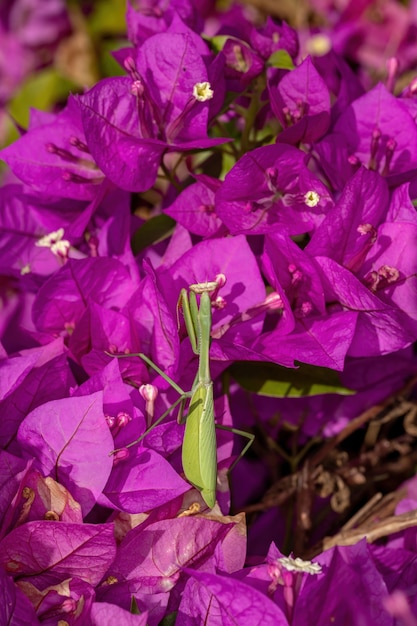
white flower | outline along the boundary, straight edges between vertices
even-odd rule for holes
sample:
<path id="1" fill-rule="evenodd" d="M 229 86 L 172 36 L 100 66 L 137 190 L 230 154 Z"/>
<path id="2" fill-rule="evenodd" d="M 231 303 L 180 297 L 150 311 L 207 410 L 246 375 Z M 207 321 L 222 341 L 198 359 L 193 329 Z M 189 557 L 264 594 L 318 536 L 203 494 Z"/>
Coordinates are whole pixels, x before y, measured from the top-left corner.
<path id="1" fill-rule="evenodd" d="M 41 247 L 46 247 L 50 248 L 52 253 L 58 256 L 66 257 L 71 244 L 68 240 L 63 239 L 65 229 L 61 228 L 56 231 L 54 231 L 40 238 L 35 244 L 36 246 Z"/>
<path id="2" fill-rule="evenodd" d="M 282 566 L 282 567 L 288 571 L 292 571 L 306 573 L 315 575 L 321 573 L 322 569 L 318 563 L 314 563 L 310 561 L 305 561 L 299 557 L 295 558 L 289 557 L 283 557 L 278 559 L 278 561 Z"/>
<path id="3" fill-rule="evenodd" d="M 304 200 L 305 204 L 311 208 L 315 207 L 319 202 L 320 200 L 320 195 L 315 191 L 309 190 L 304 196 Z"/>
<path id="4" fill-rule="evenodd" d="M 68 251 L 70 247 L 70 242 L 67 240 L 61 240 L 51 245 L 51 252 L 57 256 L 60 256 L 65 257 L 68 255 Z"/>
<path id="5" fill-rule="evenodd" d="M 331 40 L 327 35 L 323 34 L 316 34 L 308 39 L 306 45 L 307 53 L 316 56 L 322 56 L 326 54 L 331 50 L 332 46 Z"/>
<path id="6" fill-rule="evenodd" d="M 202 82 L 200 83 L 196 83 L 193 88 L 193 95 L 198 101 L 203 102 L 213 98 L 214 92 L 211 88 L 210 82 Z"/>

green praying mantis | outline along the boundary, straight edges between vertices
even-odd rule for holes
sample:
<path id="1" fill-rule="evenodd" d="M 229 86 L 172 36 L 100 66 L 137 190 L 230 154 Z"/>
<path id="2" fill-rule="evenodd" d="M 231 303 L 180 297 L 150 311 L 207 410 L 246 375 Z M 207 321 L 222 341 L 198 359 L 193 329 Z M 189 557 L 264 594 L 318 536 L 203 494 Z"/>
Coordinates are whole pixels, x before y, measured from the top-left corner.
<path id="1" fill-rule="evenodd" d="M 182 464 L 186 479 L 200 491 L 203 499 L 209 508 L 213 508 L 216 502 L 217 470 L 217 447 L 215 427 L 231 431 L 247 438 L 248 442 L 229 470 L 230 472 L 253 442 L 254 435 L 246 432 L 220 425 L 215 425 L 213 390 L 213 382 L 210 375 L 209 360 L 212 320 L 212 304 L 211 295 L 219 290 L 219 281 L 191 284 L 188 289 L 182 288 L 177 306 L 182 310 L 186 328 L 193 351 L 199 358 L 198 369 L 191 391 L 186 392 L 180 387 L 143 353 L 119 356 L 138 356 L 167 381 L 178 393 L 179 397 L 166 412 L 137 439 L 125 447 L 130 447 L 138 443 L 179 404 L 178 422 L 182 422 L 186 401 L 190 400 L 185 424 L 185 430 L 182 448 Z"/>

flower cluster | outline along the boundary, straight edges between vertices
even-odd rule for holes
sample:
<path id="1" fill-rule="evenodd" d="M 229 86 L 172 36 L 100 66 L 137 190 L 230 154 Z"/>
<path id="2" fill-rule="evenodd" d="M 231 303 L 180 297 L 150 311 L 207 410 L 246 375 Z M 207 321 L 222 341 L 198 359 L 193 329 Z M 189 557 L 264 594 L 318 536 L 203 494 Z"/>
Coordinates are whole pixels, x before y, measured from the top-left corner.
<path id="1" fill-rule="evenodd" d="M 41 67 L 51 60 L 53 54 L 62 38 L 69 33 L 71 29 L 69 17 L 64 0 L 54 0 L 48 3 L 42 3 L 37 0 L 19 0 L 13 1 L 7 0 L 0 6 L 0 33 L 2 45 L 2 53 L 0 57 L 0 73 L 1 77 L 0 90 L 0 107 L 6 103 L 27 75 L 32 71 Z"/>
<path id="2" fill-rule="evenodd" d="M 1 623 L 156 626 L 160 623 L 238 625 L 417 624 L 416 579 L 416 528 L 411 526 L 383 546 L 360 542 L 315 553 L 314 562 L 284 554 L 286 515 L 276 508 L 258 517 L 250 527 L 248 547 L 244 514 L 229 514 L 250 505 L 273 481 L 268 455 L 250 455 L 237 464 L 231 490 L 228 475 L 243 445 L 224 426 L 252 432 L 285 449 L 289 432 L 296 432 L 299 445 L 338 434 L 353 418 L 400 389 L 417 368 L 412 348 L 417 336 L 417 211 L 417 103 L 412 85 L 394 95 L 392 81 L 364 86 L 341 53 L 331 50 L 320 56 L 302 54 L 298 33 L 284 22 L 252 20 L 250 12 L 235 3 L 222 13 L 208 0 L 129 0 L 126 19 L 129 45 L 114 53 L 121 73 L 101 80 L 83 94 L 71 95 L 63 108 L 54 113 L 32 110 L 28 127 L 15 142 L 0 151 L 8 169 L 0 189 L 0 294 L 4 311 L 0 323 L 0 505 Z M 199 366 L 177 306 L 181 290 L 206 281 L 218 286 L 210 294 L 212 309 L 210 360 L 217 433 L 217 501 L 212 511 L 184 476 L 180 454 L 185 428 L 168 409 L 179 397 L 165 377 L 190 390 Z M 396 512 L 404 514 L 417 508 L 411 484 Z M 317 491 L 311 510 L 324 511 L 331 494 Z M 311 540 L 321 540 L 331 527 L 323 523 Z M 137 353 L 145 354 L 166 376 L 156 373 Z M 147 431 L 166 412 L 169 417 Z"/>

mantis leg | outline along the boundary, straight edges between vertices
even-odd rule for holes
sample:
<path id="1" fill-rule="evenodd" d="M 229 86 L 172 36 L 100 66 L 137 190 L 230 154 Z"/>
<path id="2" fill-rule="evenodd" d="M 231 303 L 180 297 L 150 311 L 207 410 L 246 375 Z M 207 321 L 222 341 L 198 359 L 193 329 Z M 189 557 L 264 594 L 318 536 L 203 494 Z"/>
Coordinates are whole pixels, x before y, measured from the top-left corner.
<path id="1" fill-rule="evenodd" d="M 228 431 L 248 439 L 248 441 L 242 450 L 229 469 L 229 472 L 231 472 L 240 460 L 246 453 L 251 446 L 255 438 L 254 434 L 227 426 L 216 424 L 215 427 L 220 430 Z"/>
<path id="2" fill-rule="evenodd" d="M 142 435 L 132 442 L 122 448 L 116 449 L 109 454 L 112 455 L 124 449 L 129 448 L 135 445 L 141 441 L 157 426 L 169 415 L 176 406 L 180 405 L 180 410 L 181 416 L 183 411 L 185 402 L 189 399 L 189 394 L 183 394 L 145 431 Z"/>

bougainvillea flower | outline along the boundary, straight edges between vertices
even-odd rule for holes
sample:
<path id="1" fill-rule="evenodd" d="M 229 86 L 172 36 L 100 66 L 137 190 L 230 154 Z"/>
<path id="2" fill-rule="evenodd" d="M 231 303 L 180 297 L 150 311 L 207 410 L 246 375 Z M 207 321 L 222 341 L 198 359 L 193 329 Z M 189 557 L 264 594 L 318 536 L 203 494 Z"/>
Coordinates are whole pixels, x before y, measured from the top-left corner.
<path id="1" fill-rule="evenodd" d="M 210 85 L 208 71 L 201 55 L 190 37 L 180 33 L 162 33 L 149 38 L 138 50 L 135 59 L 131 58 L 125 61 L 132 77 L 104 79 L 79 99 L 88 146 L 97 162 L 109 178 L 122 188 L 132 191 L 143 191 L 150 188 L 155 181 L 161 157 L 166 150 L 184 150 L 209 147 L 225 140 L 207 138 L 207 127 L 209 112 L 209 103 L 218 85 Z"/>
<path id="2" fill-rule="evenodd" d="M 291 533 L 301 522 L 306 552 L 337 529 L 336 499 L 347 494 L 349 481 L 362 482 L 362 472 L 336 482 L 331 502 L 320 484 L 306 484 L 302 464 L 310 462 L 310 445 L 342 433 L 359 415 L 395 394 L 416 376 L 417 288 L 417 180 L 416 79 L 396 96 L 408 79 L 399 73 L 401 59 L 389 61 L 386 82 L 364 93 L 362 67 L 349 68 L 333 47 L 345 45 L 376 6 L 374 0 L 346 3 L 337 37 L 325 26 L 298 51 L 298 32 L 270 17 L 262 26 L 252 7 L 233 5 L 223 13 L 209 0 L 130 0 L 127 6 L 130 46 L 113 54 L 126 74 L 103 80 L 56 112 L 32 111 L 28 131 L 18 126 L 21 137 L 1 153 L 11 167 L 4 171 L 0 193 L 0 409 L 0 571 L 2 594 L 0 618 L 8 624 L 158 626 L 163 623 L 234 625 L 326 626 L 345 622 L 357 626 L 416 624 L 417 528 L 409 528 L 381 542 L 334 548 L 308 561 L 286 553 L 304 543 Z M 181 462 L 185 423 L 201 372 L 185 322 L 189 302 L 178 296 L 197 283 L 210 293 L 209 376 L 213 402 L 206 415 L 216 422 L 216 504 L 209 510 L 200 492 L 185 479 Z M 54 0 L 35 12 L 40 0 L 4 0 L 0 8 L 0 33 L 6 34 L 0 62 L 5 74 L 0 93 L 9 93 L 32 61 L 20 51 L 41 47 L 48 64 L 65 0 Z M 414 478 L 401 488 L 395 515 L 416 510 L 417 484 Z M 247 442 L 225 426 L 256 434 L 257 442 L 242 461 L 237 454 Z M 82 16 L 101 34 L 100 14 L 87 10 Z M 260 511 L 245 526 L 245 515 L 228 516 L 232 502 L 235 510 Z M 283 450 L 277 467 L 267 450 L 273 441 Z M 294 518 L 277 502 L 295 495 Z M 10 109 L 19 118 L 27 84 Z M 303 456 L 299 479 L 284 472 Z M 411 409 L 404 422 L 406 444 L 411 436 Z M 271 390 L 270 370 L 283 374 Z M 312 1 L 330 11 L 331 0 Z M 415 5 L 407 11 L 415 30 Z"/>
<path id="3" fill-rule="evenodd" d="M 398 313 L 406 314 L 410 318 L 407 324 L 408 331 L 404 329 L 405 336 L 411 336 L 416 315 L 415 296 L 415 279 L 417 268 L 414 255 L 407 252 L 414 247 L 417 226 L 409 221 L 401 222 L 398 218 L 403 215 L 408 220 L 415 218 L 415 210 L 411 208 L 406 185 L 400 194 L 399 188 L 393 196 L 393 204 L 388 204 L 388 190 L 385 182 L 380 175 L 361 167 L 346 185 L 338 203 L 326 216 L 315 232 L 305 250 L 313 256 L 326 256 L 339 263 L 356 275 L 369 290 L 388 305 L 398 307 Z M 387 215 L 395 221 L 391 222 L 384 222 Z M 394 350 L 404 346 L 395 343 Z"/>
<path id="4" fill-rule="evenodd" d="M 120 626 L 148 626 L 149 622 L 148 612 L 144 611 L 140 615 L 132 614 L 130 610 L 125 610 L 115 604 L 111 604 L 104 602 L 95 602 L 92 606 L 90 616 L 91 622 L 91 626 L 113 626 L 116 622 Z"/>
<path id="5" fill-rule="evenodd" d="M 226 352 L 230 344 L 234 344 L 236 352 L 242 346 L 242 355 L 262 326 L 267 305 L 261 306 L 265 301 L 265 287 L 255 257 L 243 235 L 231 238 L 212 239 L 201 242 L 186 253 L 167 271 L 160 273 L 161 286 L 171 310 L 175 311 L 181 289 L 193 284 L 216 280 L 217 276 L 222 275 L 225 281 L 213 303 L 212 346 L 212 354 L 215 359 L 217 347 Z M 253 311 L 252 314 L 246 315 L 249 310 L 257 307 L 259 311 Z M 219 354 L 217 358 L 222 358 Z"/>
<path id="6" fill-rule="evenodd" d="M 68 621 L 72 618 L 81 617 L 85 619 L 89 616 L 94 599 L 95 593 L 93 586 L 82 580 L 75 578 L 70 578 L 58 584 L 49 586 L 45 589 L 40 590 L 34 585 L 27 581 L 19 582 L 19 586 L 31 601 L 38 617 L 43 624 L 48 624 L 55 620 L 59 623 L 60 619 Z"/>
<path id="7" fill-rule="evenodd" d="M 35 195 L 24 192 L 23 186 L 13 184 L 2 187 L 0 191 L 0 216 L 1 224 L 0 267 L 3 274 L 19 278 L 24 290 L 37 291 L 43 281 L 42 277 L 52 274 L 64 264 L 68 258 L 84 258 L 86 254 L 93 256 L 110 256 L 118 258 L 128 266 L 133 277 L 138 273 L 130 247 L 130 220 L 129 199 L 126 192 L 103 185 L 93 199 L 88 203 L 66 199 L 46 200 Z M 108 216 L 110 206 L 112 210 L 117 208 L 115 215 Z"/>
<path id="8" fill-rule="evenodd" d="M 287 234 L 278 232 L 265 237 L 264 251 L 261 260 L 261 266 L 271 285 L 278 291 L 284 289 L 285 297 L 289 302 L 294 315 L 299 318 L 314 314 L 325 314 L 324 292 L 319 274 L 311 257 L 298 247 Z M 283 333 L 282 321 L 280 321 L 280 329 Z M 286 332 L 290 332 L 292 328 L 286 328 Z M 284 308 L 283 315 L 288 313 Z"/>
<path id="9" fill-rule="evenodd" d="M 308 623 L 316 623 L 320 626 L 333 621 L 337 623 L 348 619 L 350 623 L 371 626 L 376 623 L 386 626 L 392 626 L 393 622 L 387 611 L 382 606 L 382 600 L 387 594 L 387 588 L 383 577 L 374 563 L 365 539 L 354 545 L 334 548 L 318 556 L 315 560 L 322 566 L 323 572 L 317 576 L 308 577 L 295 605 L 293 623 L 299 626 Z M 341 594 L 340 590 L 346 585 L 352 590 L 352 594 Z"/>
<path id="10" fill-rule="evenodd" d="M 26 595 L 16 586 L 12 578 L 6 574 L 2 567 L 0 570 L 0 621 L 11 626 L 18 626 L 26 623 L 32 626 L 40 625 L 35 613 L 34 609 Z"/>
<path id="11" fill-rule="evenodd" d="M 164 297 L 160 275 L 156 273 L 149 262 L 144 262 L 143 267 L 145 275 L 138 288 L 132 295 L 122 312 L 126 316 L 131 320 L 132 338 L 140 342 L 140 348 L 169 375 L 173 376 L 178 369 L 179 349 L 179 341 L 176 310 L 179 295 L 171 287 L 168 291 L 169 297 Z"/>
<path id="12" fill-rule="evenodd" d="M 254 414 L 260 416 L 271 437 L 278 438 L 282 423 L 289 423 L 299 430 L 300 437 L 307 438 L 319 436 L 330 437 L 337 435 L 354 418 L 381 401 L 401 387 L 405 378 L 417 372 L 411 348 L 387 355 L 365 358 L 346 358 L 343 370 L 340 374 L 340 380 L 345 387 L 355 391 L 353 395 L 344 396 L 330 393 L 305 397 L 273 398 L 252 394 L 249 408 L 246 395 L 243 391 L 235 392 L 232 399 L 232 409 L 235 427 L 250 428 L 255 426 Z M 236 483 L 233 478 L 233 494 L 244 499 L 243 505 L 251 500 L 247 482 L 251 480 L 258 488 L 258 480 L 253 479 L 253 459 L 247 460 L 245 456 L 232 472 L 237 474 Z M 254 526 L 250 531 L 251 550 L 256 554 L 265 553 L 265 542 L 259 534 L 262 526 L 262 521 L 258 527 Z M 264 537 L 276 537 L 276 541 L 281 542 L 280 536 L 283 531 L 275 519 L 270 524 L 276 524 L 276 530 L 266 531 Z M 278 414 L 282 417 L 279 423 L 272 429 L 273 417 Z M 264 465 L 260 465 L 258 472 L 265 471 Z M 255 546 L 262 543 L 262 547 L 256 552 Z M 249 466 L 245 474 L 245 463 Z M 244 478 L 240 480 L 241 470 Z"/>
<path id="13" fill-rule="evenodd" d="M 68 344 L 71 354 L 90 376 L 97 372 L 101 371 L 112 358 L 109 353 L 116 355 L 121 354 L 126 356 L 130 353 L 136 353 L 144 349 L 142 338 L 137 336 L 134 327 L 134 322 L 121 312 L 106 308 L 95 302 L 89 302 L 68 340 Z M 147 382 L 146 368 L 144 363 L 138 357 L 120 358 L 119 367 L 125 377 L 139 384 Z"/>
<path id="14" fill-rule="evenodd" d="M 188 569 L 187 573 L 190 577 L 184 591 L 178 612 L 178 616 L 184 626 L 191 626 L 205 622 L 219 625 L 227 625 L 235 623 L 245 626 L 288 626 L 289 622 L 281 609 L 269 598 L 254 587 L 249 586 L 243 582 L 208 572 L 195 571 Z"/>
<path id="15" fill-rule="evenodd" d="M 399 184 L 412 179 L 417 165 L 417 131 L 414 120 L 407 109 L 400 100 L 389 93 L 383 85 L 380 84 L 354 102 L 343 112 L 334 125 L 331 133 L 314 146 L 320 157 L 320 162 L 331 182 L 337 189 L 341 189 L 361 164 L 387 177 L 390 184 Z"/>
<path id="16" fill-rule="evenodd" d="M 168 3 L 163 0 L 129 0 L 127 7 L 126 20 L 128 37 L 131 42 L 138 46 L 142 45 L 150 36 L 160 33 L 166 32 L 174 19 L 178 16 L 185 24 L 198 33 L 202 25 L 202 21 L 198 14 L 195 4 L 189 0 L 173 0 Z"/>
<path id="17" fill-rule="evenodd" d="M 296 367 L 297 361 L 321 367 L 326 367 L 342 371 L 346 355 L 354 335 L 357 319 L 357 313 L 348 311 L 328 313 L 320 316 L 314 313 L 310 314 L 312 302 L 308 301 L 303 302 L 300 308 L 296 308 L 294 316 L 283 291 L 281 296 L 282 308 L 278 308 L 278 314 L 272 324 L 273 330 L 265 332 L 257 339 L 251 348 L 264 355 L 264 360 L 268 360 L 287 367 Z M 342 324 L 344 325 L 344 329 L 337 327 Z"/>
<path id="18" fill-rule="evenodd" d="M 391 616 L 396 619 L 397 622 L 405 624 L 409 626 L 417 626 L 416 609 L 412 610 L 410 604 L 410 600 L 407 593 L 401 590 L 395 590 L 391 595 L 384 599 L 384 606 Z"/>
<path id="19" fill-rule="evenodd" d="M 17 0 L 13 2 L 7 1 L 1 3 L 0 12 L 0 36 L 2 43 L 2 54 L 0 60 L 0 72 L 1 76 L 0 93 L 0 103 L 4 104 L 8 101 L 29 73 L 35 69 L 43 66 L 52 60 L 52 56 L 61 38 L 70 33 L 70 23 L 67 8 L 63 0 L 55 0 L 46 4 L 40 0 Z"/>
<path id="20" fill-rule="evenodd" d="M 415 334 L 417 327 L 417 259 L 415 254 L 410 252 L 416 250 L 417 238 L 417 224 L 406 222 L 386 222 L 379 226 L 375 242 L 368 254 L 358 274 L 361 278 L 364 284 L 384 302 L 395 306 L 409 318 L 408 328 L 411 334 Z"/>
<path id="21" fill-rule="evenodd" d="M 21 45 L 13 33 L 8 33 L 6 29 L 0 24 L 0 35 L 2 42 L 2 55 L 0 59 L 0 72 L 2 78 L 0 88 L 0 103 L 3 107 L 9 100 L 13 94 L 33 67 L 33 54 Z M 8 62 L 12 57 L 13 63 Z"/>
<path id="22" fill-rule="evenodd" d="M 113 440 L 103 412 L 103 399 L 101 391 L 91 395 L 50 401 L 32 411 L 23 421 L 19 429 L 18 439 L 23 455 L 37 460 L 37 465 L 46 476 L 50 475 L 70 491 L 75 498 L 81 505 L 84 516 L 91 510 L 107 482 L 114 462 L 109 455 L 113 448 Z"/>
<path id="23" fill-rule="evenodd" d="M 349 356 L 371 356 L 390 353 L 408 346 L 414 340 L 413 327 L 404 312 L 385 303 L 375 295 L 350 272 L 328 257 L 316 257 L 316 263 L 320 268 L 327 301 L 333 303 L 333 307 L 339 307 L 349 311 L 355 311 L 359 314 L 353 340 L 349 350 Z"/>
<path id="24" fill-rule="evenodd" d="M 387 63 L 394 57 L 397 61 L 402 72 L 416 62 L 417 52 L 414 39 L 415 31 L 415 18 L 410 11 L 410 7 L 404 6 L 393 1 L 389 0 L 378 7 L 378 19 L 374 18 L 372 11 L 377 5 L 373 2 L 350 3 L 342 10 L 341 14 L 333 13 L 333 45 L 338 54 L 372 72 L 377 71 L 379 75 L 386 70 Z"/>
<path id="25" fill-rule="evenodd" d="M 6 185 L 0 189 L 0 232 L 1 236 L 0 253 L 0 267 L 3 274 L 18 277 L 26 290 L 36 291 L 42 282 L 42 277 L 52 274 L 64 265 L 68 257 L 84 256 L 83 252 L 76 250 L 74 246 L 82 243 L 81 237 L 91 217 L 99 206 L 102 194 L 98 194 L 89 204 L 62 199 L 58 207 L 55 202 L 43 203 L 39 198 L 24 193 L 21 185 Z"/>
<path id="26" fill-rule="evenodd" d="M 358 77 L 345 60 L 333 50 L 329 50 L 327 54 L 314 56 L 314 42 L 312 51 L 310 52 L 313 57 L 314 65 L 316 69 L 325 82 L 331 94 L 333 95 L 331 113 L 332 122 L 336 121 L 339 116 L 346 108 L 349 104 L 357 99 L 364 94 L 364 89 Z"/>
<path id="27" fill-rule="evenodd" d="M 10 532 L 14 528 L 30 521 L 43 520 L 51 520 L 83 524 L 81 505 L 75 500 L 67 489 L 50 477 L 45 477 L 37 470 L 30 468 L 22 475 L 20 484 L 13 500 L 13 505 L 7 513 L 4 525 L 4 531 Z"/>
<path id="28" fill-rule="evenodd" d="M 190 486 L 172 467 L 169 462 L 153 450 L 141 446 L 130 449 L 128 457 L 117 460 L 108 480 L 103 489 L 103 493 L 111 504 L 117 509 L 131 513 L 141 513 L 155 508 L 164 504 L 189 490 Z"/>
<path id="29" fill-rule="evenodd" d="M 389 207 L 387 211 L 385 221 L 390 222 L 409 222 L 417 225 L 417 213 L 410 197 L 412 184 L 407 183 L 394 189 L 392 193 Z"/>
<path id="30" fill-rule="evenodd" d="M 32 350 L 24 351 L 14 357 L 0 362 L 0 376 L 4 384 L 4 396 L 0 402 L 0 410 L 3 416 L 0 443 L 3 448 L 13 448 L 16 434 L 19 426 L 25 416 L 32 410 L 50 400 L 66 397 L 75 381 L 69 366 L 62 339 L 57 339 L 44 346 L 38 347 Z"/>
<path id="31" fill-rule="evenodd" d="M 222 50 L 225 60 L 225 67 L 224 67 L 226 82 L 228 91 L 242 92 L 249 86 L 252 80 L 261 73 L 264 67 L 264 62 L 254 50 L 242 40 L 230 37 L 226 40 Z"/>
<path id="32" fill-rule="evenodd" d="M 32 461 L 24 460 L 3 450 L 0 453 L 0 536 L 2 537 L 8 532 L 10 525 L 10 520 L 14 516 L 15 508 L 12 504 L 21 484 L 21 480 L 30 469 Z"/>
<path id="33" fill-rule="evenodd" d="M 344 365 L 344 361 L 354 336 L 357 320 L 357 313 L 353 311 L 340 311 L 322 317 L 312 316 L 299 319 L 291 333 L 283 335 L 278 328 L 274 331 L 263 333 L 253 345 L 254 349 L 264 354 L 267 359 L 287 367 L 294 367 L 294 361 L 325 367 L 341 371 Z"/>
<path id="34" fill-rule="evenodd" d="M 217 213 L 232 233 L 261 234 L 286 228 L 291 236 L 311 231 L 320 223 L 326 212 L 332 205 L 332 200 L 326 187 L 307 167 L 308 157 L 305 153 L 289 145 L 277 144 L 258 148 L 244 155 L 228 173 L 223 184 L 215 197 Z"/>
<path id="35" fill-rule="evenodd" d="M 408 591 L 412 587 L 416 574 L 416 543 L 415 545 L 416 534 L 414 528 L 410 528 L 396 537 L 391 537 L 388 546 L 374 545 L 370 546 L 370 551 L 377 567 L 384 577 L 385 582 L 390 593 L 400 589 Z M 407 511 L 415 511 L 416 505 L 416 501 L 408 498 L 400 502 L 396 510 L 397 514 Z M 416 598 L 410 593 L 410 603 L 414 613 L 416 609 Z"/>
<path id="36" fill-rule="evenodd" d="M 157 521 L 144 527 L 140 525 L 132 529 L 125 537 L 118 548 L 116 557 L 108 571 L 107 577 L 117 581 L 110 585 L 102 584 L 98 590 L 98 599 L 113 602 L 129 609 L 132 594 L 136 597 L 140 609 L 155 613 L 164 595 L 166 604 L 171 593 L 178 604 L 179 600 L 176 585 L 181 592 L 186 580 L 183 568 L 188 567 L 196 571 L 213 571 L 223 543 L 236 524 L 233 518 L 216 520 L 198 516 L 199 517 L 182 517 Z M 153 615 L 152 624 L 157 624 L 156 615 Z"/>
<path id="37" fill-rule="evenodd" d="M 151 187 L 155 180 L 161 157 L 167 146 L 161 141 L 147 136 L 146 131 L 141 131 L 139 113 L 140 109 L 136 101 L 137 96 L 131 93 L 132 80 L 127 78 L 110 78 L 101 81 L 86 94 L 80 97 L 80 105 L 83 110 L 85 129 L 90 149 L 111 180 L 118 180 L 123 188 L 130 190 L 142 191 Z"/>
<path id="38" fill-rule="evenodd" d="M 280 50 L 286 50 L 293 60 L 297 56 L 299 47 L 298 37 L 296 31 L 283 21 L 279 23 L 275 22 L 271 17 L 268 17 L 264 26 L 251 29 L 249 41 L 254 50 L 265 60 L 269 59 L 273 52 Z"/>
<path id="39" fill-rule="evenodd" d="M 94 198 L 100 185 L 104 180 L 104 175 L 98 168 L 89 151 L 82 126 L 79 106 L 75 98 L 70 98 L 64 110 L 56 115 L 54 121 L 31 128 L 14 143 L 0 151 L 0 158 L 4 159 L 17 177 L 25 183 L 30 186 L 31 190 L 50 196 L 56 196 L 87 200 Z"/>
<path id="40" fill-rule="evenodd" d="M 46 4 L 39 0 L 18 0 L 14 2 L 6 2 L 2 4 L 2 8 L 0 12 L 0 21 L 11 30 L 22 45 L 35 49 L 39 47 L 56 43 L 61 37 L 69 32 L 70 26 L 69 18 L 66 6 L 64 0 L 56 0 Z"/>
<path id="41" fill-rule="evenodd" d="M 278 136 L 277 141 L 296 145 L 300 142 L 311 143 L 320 139 L 326 132 L 330 123 L 330 95 L 325 82 L 315 68 L 309 56 L 302 63 L 293 70 L 281 77 L 280 70 L 271 70 L 268 75 L 268 86 L 271 108 L 283 127 L 283 131 Z"/>
<path id="42" fill-rule="evenodd" d="M 122 626 L 147 626 L 147 612 L 136 615 L 116 605 L 107 603 L 95 602 L 95 591 L 93 586 L 73 576 L 55 585 L 51 585 L 41 590 L 29 582 L 25 581 L 19 581 L 18 586 L 30 600 L 42 624 L 50 625 L 64 621 L 68 623 L 75 623 L 81 619 L 92 626 L 110 626 L 116 622 Z"/>
<path id="43" fill-rule="evenodd" d="M 76 323 L 80 320 L 89 299 L 109 309 L 113 307 L 120 309 L 126 304 L 132 291 L 137 285 L 131 280 L 128 270 L 117 259 L 105 258 L 89 258 L 77 260 L 70 259 L 62 268 L 47 280 L 39 291 L 37 295 L 33 310 L 33 319 L 38 329 L 44 332 L 57 333 L 74 329 Z"/>
<path id="44" fill-rule="evenodd" d="M 102 370 L 92 375 L 73 392 L 72 397 L 89 396 L 99 392 L 103 392 L 103 410 L 106 422 L 110 430 L 114 444 L 113 448 L 120 448 L 132 442 L 139 434 L 144 432 L 146 427 L 145 413 L 146 409 L 143 400 L 137 390 L 123 381 L 120 369 L 121 359 L 113 358 Z M 135 361 L 141 361 L 137 356 Z"/>
<path id="45" fill-rule="evenodd" d="M 220 181 L 204 176 L 200 176 L 196 182 L 184 189 L 170 206 L 163 211 L 170 216 L 192 233 L 205 237 L 218 236 L 225 230 L 220 219 L 216 214 L 215 203 L 215 192 L 221 185 Z"/>
<path id="46" fill-rule="evenodd" d="M 34 367 L 39 367 L 58 355 L 62 354 L 64 350 L 62 342 L 59 338 L 56 342 L 51 342 L 48 346 L 25 350 L 18 355 L 8 359 L 4 357 L 0 360 L 0 369 L 1 373 L 0 380 L 0 399 L 2 400 L 6 398 L 18 388 Z"/>
<path id="47" fill-rule="evenodd" d="M 386 181 L 378 174 L 361 167 L 346 184 L 338 201 L 314 232 L 305 250 L 311 256 L 326 256 L 343 265 L 354 272 L 361 266 L 368 252 L 372 247 L 379 223 L 383 221 L 389 205 L 388 189 Z"/>
<path id="48" fill-rule="evenodd" d="M 116 548 L 112 524 L 74 524 L 49 520 L 27 522 L 10 533 L 0 542 L 0 561 L 3 568 L 12 576 L 22 581 L 27 580 L 37 587 L 42 588 L 59 583 L 66 578 L 76 577 L 96 587 L 113 561 L 116 553 Z M 91 562 L 95 562 L 95 567 L 91 568 Z"/>

